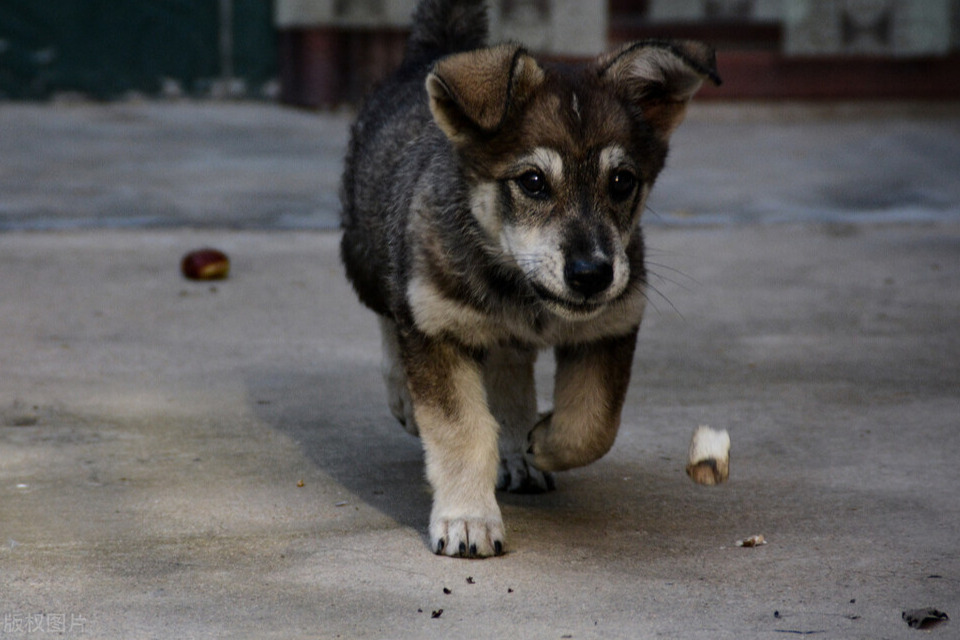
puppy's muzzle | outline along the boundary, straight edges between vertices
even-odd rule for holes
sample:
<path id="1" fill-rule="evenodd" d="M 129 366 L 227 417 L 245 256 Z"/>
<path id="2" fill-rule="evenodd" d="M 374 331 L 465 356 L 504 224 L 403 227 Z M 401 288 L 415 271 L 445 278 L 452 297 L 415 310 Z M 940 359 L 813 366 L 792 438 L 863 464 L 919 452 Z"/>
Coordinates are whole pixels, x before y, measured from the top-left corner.
<path id="1" fill-rule="evenodd" d="M 614 277 L 614 268 L 612 262 L 605 258 L 592 258 L 588 259 L 567 259 L 564 269 L 564 277 L 566 285 L 570 290 L 579 294 L 588 299 L 605 291 L 612 284 Z"/>

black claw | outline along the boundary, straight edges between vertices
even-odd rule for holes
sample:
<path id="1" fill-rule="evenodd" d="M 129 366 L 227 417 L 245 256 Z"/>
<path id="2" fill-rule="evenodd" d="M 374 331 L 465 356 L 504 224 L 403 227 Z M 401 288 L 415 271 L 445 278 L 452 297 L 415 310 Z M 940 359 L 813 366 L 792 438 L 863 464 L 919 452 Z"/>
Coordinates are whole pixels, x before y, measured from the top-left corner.
<path id="1" fill-rule="evenodd" d="M 501 555 L 503 552 L 503 543 L 499 540 L 498 540 L 494 542 L 495 555 Z"/>
<path id="2" fill-rule="evenodd" d="M 470 547 L 470 555 L 475 557 L 478 553 L 477 547 L 474 543 Z"/>
<path id="3" fill-rule="evenodd" d="M 446 540 L 442 538 L 438 541 L 436 551 L 437 555 L 438 554 L 442 553 L 446 545 Z"/>
<path id="4" fill-rule="evenodd" d="M 461 556 L 466 554 L 467 549 L 466 544 L 465 542 L 461 542 L 459 547 L 459 551 Z"/>

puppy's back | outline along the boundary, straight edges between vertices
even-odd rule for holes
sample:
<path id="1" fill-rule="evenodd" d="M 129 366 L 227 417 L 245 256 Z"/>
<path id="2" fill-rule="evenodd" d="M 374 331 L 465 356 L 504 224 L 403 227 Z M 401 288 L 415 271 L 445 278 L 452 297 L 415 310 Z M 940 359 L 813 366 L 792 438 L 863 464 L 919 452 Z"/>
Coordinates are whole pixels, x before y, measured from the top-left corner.
<path id="1" fill-rule="evenodd" d="M 422 0 L 414 13 L 412 29 L 400 67 L 371 93 L 361 109 L 352 130 L 341 188 L 343 238 L 341 244 L 341 255 L 349 277 L 363 303 L 378 313 L 388 314 L 391 284 L 386 265 L 401 263 L 396 254 L 404 252 L 403 227 L 416 180 L 426 169 L 426 164 L 448 150 L 448 142 L 436 127 L 430 114 L 424 81 L 436 61 L 446 55 L 485 46 L 488 35 L 486 5 L 483 0 Z"/>

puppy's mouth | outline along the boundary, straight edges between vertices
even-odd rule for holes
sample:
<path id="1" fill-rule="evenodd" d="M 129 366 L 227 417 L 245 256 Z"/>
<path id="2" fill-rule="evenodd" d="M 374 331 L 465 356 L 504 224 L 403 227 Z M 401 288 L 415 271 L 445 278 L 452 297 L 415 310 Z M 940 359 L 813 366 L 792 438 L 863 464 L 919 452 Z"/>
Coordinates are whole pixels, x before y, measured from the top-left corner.
<path id="1" fill-rule="evenodd" d="M 569 318 L 580 319 L 587 319 L 597 314 L 606 306 L 606 302 L 602 302 L 595 299 L 589 299 L 573 300 L 559 296 L 550 291 L 546 288 L 536 283 L 532 283 L 532 288 L 539 298 L 558 315 Z"/>

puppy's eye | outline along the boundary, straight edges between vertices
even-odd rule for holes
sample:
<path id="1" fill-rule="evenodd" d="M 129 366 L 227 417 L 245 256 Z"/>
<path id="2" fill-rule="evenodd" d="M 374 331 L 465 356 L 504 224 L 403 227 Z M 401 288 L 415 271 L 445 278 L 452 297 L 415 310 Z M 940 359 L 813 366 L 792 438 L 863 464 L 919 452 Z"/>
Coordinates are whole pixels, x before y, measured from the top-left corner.
<path id="1" fill-rule="evenodd" d="M 636 175 L 629 170 L 621 169 L 617 169 L 610 175 L 609 184 L 609 189 L 610 197 L 616 202 L 622 202 L 628 199 L 633 194 L 638 182 Z"/>
<path id="2" fill-rule="evenodd" d="M 548 194 L 548 189 L 545 177 L 541 171 L 537 170 L 530 170 L 517 177 L 515 181 L 527 196 L 535 198 L 545 198 Z"/>

